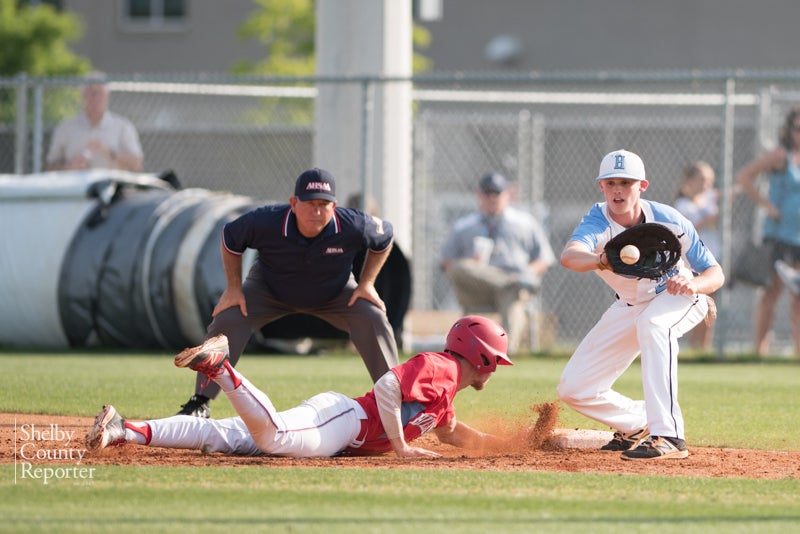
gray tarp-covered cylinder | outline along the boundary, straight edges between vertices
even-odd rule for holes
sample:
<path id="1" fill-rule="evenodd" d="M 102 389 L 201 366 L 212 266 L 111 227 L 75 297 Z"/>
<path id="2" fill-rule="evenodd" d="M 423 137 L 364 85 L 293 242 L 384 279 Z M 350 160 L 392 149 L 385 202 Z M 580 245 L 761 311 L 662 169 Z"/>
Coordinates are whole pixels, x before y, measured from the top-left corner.
<path id="1" fill-rule="evenodd" d="M 110 346 L 177 349 L 201 343 L 216 300 L 224 289 L 225 280 L 221 268 L 219 242 L 222 225 L 255 205 L 251 198 L 199 189 L 176 190 L 155 175 L 102 170 L 18 176 L 0 176 L 0 300 L 0 346 L 61 348 L 100 345 Z"/>

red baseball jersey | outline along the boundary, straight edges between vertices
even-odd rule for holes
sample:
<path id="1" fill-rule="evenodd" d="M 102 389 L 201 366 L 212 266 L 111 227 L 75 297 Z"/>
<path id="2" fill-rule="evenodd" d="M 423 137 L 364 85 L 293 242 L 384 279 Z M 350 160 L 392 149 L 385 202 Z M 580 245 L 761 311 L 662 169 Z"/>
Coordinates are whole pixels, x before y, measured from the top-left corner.
<path id="1" fill-rule="evenodd" d="M 455 416 L 453 401 L 458 389 L 461 373 L 461 367 L 457 359 L 450 354 L 428 352 L 418 354 L 402 364 L 392 369 L 399 381 L 402 395 L 401 418 L 406 442 L 411 442 L 432 429 L 448 424 Z M 389 452 L 392 448 L 381 422 L 374 391 L 372 390 L 363 396 L 355 399 L 363 408 L 368 416 L 366 432 L 363 445 L 358 448 L 349 447 L 344 452 L 352 454 L 371 454 Z"/>

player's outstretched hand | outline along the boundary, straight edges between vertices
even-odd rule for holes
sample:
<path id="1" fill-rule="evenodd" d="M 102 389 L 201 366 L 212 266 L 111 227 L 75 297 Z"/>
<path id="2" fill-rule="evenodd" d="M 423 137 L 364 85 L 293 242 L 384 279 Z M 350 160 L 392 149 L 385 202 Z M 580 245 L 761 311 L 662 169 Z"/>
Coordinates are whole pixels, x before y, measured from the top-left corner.
<path id="1" fill-rule="evenodd" d="M 399 457 L 440 457 L 441 455 L 435 452 L 419 447 L 410 446 L 406 446 L 404 449 L 395 451 Z"/>

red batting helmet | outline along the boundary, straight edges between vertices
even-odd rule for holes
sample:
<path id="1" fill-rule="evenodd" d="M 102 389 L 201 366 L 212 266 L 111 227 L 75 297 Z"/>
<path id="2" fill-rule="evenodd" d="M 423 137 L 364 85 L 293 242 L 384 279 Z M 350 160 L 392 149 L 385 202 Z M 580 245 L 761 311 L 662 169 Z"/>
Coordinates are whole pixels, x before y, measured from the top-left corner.
<path id="1" fill-rule="evenodd" d="M 507 334 L 501 326 L 486 317 L 471 315 L 460 318 L 451 328 L 446 339 L 445 350 L 454 352 L 469 361 L 478 371 L 484 373 L 496 371 L 497 365 L 513 365 L 507 354 L 508 342 Z"/>

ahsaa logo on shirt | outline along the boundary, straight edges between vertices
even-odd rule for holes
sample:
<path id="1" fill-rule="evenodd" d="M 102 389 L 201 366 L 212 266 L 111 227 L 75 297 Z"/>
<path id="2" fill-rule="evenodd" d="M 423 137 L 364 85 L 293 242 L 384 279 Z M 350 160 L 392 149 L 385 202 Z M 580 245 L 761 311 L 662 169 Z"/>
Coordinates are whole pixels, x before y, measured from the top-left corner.
<path id="1" fill-rule="evenodd" d="M 341 247 L 327 247 L 325 251 L 324 250 L 324 255 L 328 255 L 343 254 L 344 252 L 343 248 Z"/>

